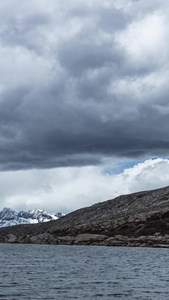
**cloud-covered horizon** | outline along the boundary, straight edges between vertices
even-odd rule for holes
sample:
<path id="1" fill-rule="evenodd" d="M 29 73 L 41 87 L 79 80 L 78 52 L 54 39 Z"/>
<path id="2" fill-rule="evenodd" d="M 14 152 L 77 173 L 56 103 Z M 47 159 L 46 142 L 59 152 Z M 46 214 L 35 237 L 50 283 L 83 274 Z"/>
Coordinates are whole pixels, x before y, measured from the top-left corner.
<path id="1" fill-rule="evenodd" d="M 62 2 L 58 0 L 40 1 L 29 0 L 22 3 L 19 0 L 0 2 L 0 121 L 0 170 L 43 169 L 47 168 L 89 166 L 98 165 L 106 159 L 132 159 L 137 160 L 155 157 L 168 157 L 169 142 L 168 135 L 169 106 L 168 101 L 169 87 L 168 83 L 169 73 L 169 54 L 168 31 L 169 9 L 167 0 L 156 0 L 149 4 L 146 0 L 138 1 L 113 1 L 75 0 Z"/>
<path id="2" fill-rule="evenodd" d="M 106 172 L 107 165 L 98 166 L 74 167 L 60 168 L 41 170 L 29 170 L 0 172 L 0 188 L 1 194 L 0 211 L 5 207 L 9 207 L 15 210 L 44 209 L 50 212 L 62 212 L 67 213 L 82 207 L 89 206 L 93 204 L 115 198 L 120 195 L 146 190 L 150 190 L 167 186 L 169 181 L 169 159 L 151 159 L 137 164 L 130 168 L 121 169 L 116 173 Z M 113 170 L 115 168 L 116 163 L 112 163 Z"/>

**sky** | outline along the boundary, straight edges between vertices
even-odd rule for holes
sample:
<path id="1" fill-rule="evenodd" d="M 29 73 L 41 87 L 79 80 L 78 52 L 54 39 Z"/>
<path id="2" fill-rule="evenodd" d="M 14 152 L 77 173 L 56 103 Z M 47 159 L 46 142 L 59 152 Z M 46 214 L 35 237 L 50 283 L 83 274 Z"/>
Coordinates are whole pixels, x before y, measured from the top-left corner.
<path id="1" fill-rule="evenodd" d="M 143 0 L 63 0 L 6 0 L 0 2 L 0 200 L 0 209 L 7 207 L 17 210 L 39 208 L 54 212 L 67 212 L 118 196 L 122 194 L 161 187 L 169 185 L 169 91 L 169 7 L 168 0 L 147 1 Z"/>

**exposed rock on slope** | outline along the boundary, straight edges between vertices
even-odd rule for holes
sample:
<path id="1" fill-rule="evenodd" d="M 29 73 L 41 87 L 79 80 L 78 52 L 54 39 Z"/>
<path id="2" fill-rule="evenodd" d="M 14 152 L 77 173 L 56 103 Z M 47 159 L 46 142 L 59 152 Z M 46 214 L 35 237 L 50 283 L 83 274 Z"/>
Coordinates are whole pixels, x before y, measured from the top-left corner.
<path id="1" fill-rule="evenodd" d="M 117 198 L 93 205 L 93 206 L 77 210 L 55 221 L 32 225 L 22 225 L 5 228 L 0 229 L 0 242 L 6 242 L 29 243 L 69 244 L 106 245 L 113 246 L 117 245 L 124 246 L 144 246 L 165 247 L 169 247 L 169 187 L 151 191 L 146 191 L 118 197 Z"/>

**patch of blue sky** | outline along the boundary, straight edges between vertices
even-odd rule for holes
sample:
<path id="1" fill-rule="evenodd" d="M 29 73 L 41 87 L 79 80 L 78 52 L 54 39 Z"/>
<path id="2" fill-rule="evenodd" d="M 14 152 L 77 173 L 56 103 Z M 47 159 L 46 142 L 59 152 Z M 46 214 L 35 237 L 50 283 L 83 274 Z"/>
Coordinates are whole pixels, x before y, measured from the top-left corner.
<path id="1" fill-rule="evenodd" d="M 103 171 L 104 174 L 106 174 L 110 175 L 124 173 L 122 172 L 126 169 L 132 168 L 139 163 L 145 162 L 142 160 L 131 160 L 133 161 L 128 160 L 126 161 L 120 161 L 112 164 L 112 167 L 110 164 L 110 167 L 106 166 L 106 167 Z"/>
<path id="2" fill-rule="evenodd" d="M 105 174 L 112 175 L 114 175 L 112 174 L 117 175 L 121 173 L 126 169 L 132 168 L 140 163 L 144 163 L 146 159 L 142 160 L 126 160 L 118 161 L 108 164 L 110 165 L 106 164 L 105 168 L 103 168 L 103 173 Z M 158 159 L 158 157 L 157 157 L 153 157 L 149 159 L 154 160 Z M 169 158 L 165 158 L 165 159 L 169 159 Z"/>

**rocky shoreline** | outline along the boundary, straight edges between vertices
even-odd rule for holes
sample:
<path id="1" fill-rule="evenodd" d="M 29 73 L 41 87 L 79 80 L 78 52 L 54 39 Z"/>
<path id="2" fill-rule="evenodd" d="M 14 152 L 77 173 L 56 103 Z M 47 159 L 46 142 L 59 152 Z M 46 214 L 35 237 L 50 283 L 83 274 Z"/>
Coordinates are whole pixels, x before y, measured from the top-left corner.
<path id="1" fill-rule="evenodd" d="M 143 247 L 154 247 L 169 248 L 169 187 L 161 189 L 136 193 L 128 195 L 123 195 L 114 199 L 99 203 L 92 206 L 77 210 L 55 221 L 51 221 L 47 223 L 28 225 L 21 225 L 3 228 L 0 229 L 0 243 L 18 243 L 41 244 L 66 245 L 91 245 L 114 246 Z"/>
<path id="2" fill-rule="evenodd" d="M 40 244 L 63 245 L 80 245 L 111 246 L 144 247 L 152 247 L 165 248 L 169 248 L 169 235 L 161 236 L 159 232 L 154 235 L 150 236 L 141 236 L 136 238 L 131 236 L 130 237 L 126 236 L 118 235 L 111 237 L 105 235 L 89 234 L 80 234 L 76 236 L 58 236 L 56 239 L 53 235 L 46 233 L 43 234 L 40 234 L 35 236 L 29 235 L 26 237 L 19 237 L 14 234 L 10 234 L 0 242 L 3 243 L 10 243 L 33 244 Z"/>

